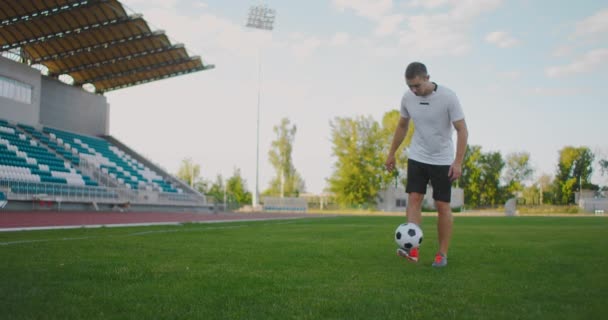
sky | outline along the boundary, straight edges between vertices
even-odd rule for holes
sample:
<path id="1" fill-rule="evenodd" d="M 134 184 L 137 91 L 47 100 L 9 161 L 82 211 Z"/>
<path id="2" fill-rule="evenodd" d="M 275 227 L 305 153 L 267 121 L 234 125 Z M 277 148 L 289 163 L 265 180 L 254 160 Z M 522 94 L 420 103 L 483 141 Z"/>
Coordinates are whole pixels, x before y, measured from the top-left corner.
<path id="1" fill-rule="evenodd" d="M 608 91 L 604 87 L 608 79 L 608 3 L 601 1 L 451 0 L 349 0 L 267 1 L 263 3 L 277 12 L 273 31 L 262 31 L 245 27 L 248 9 L 260 1 L 180 0 L 122 0 L 133 13 L 141 13 L 154 30 L 164 30 L 173 43 L 183 43 L 191 55 L 200 55 L 204 64 L 216 65 L 213 69 L 105 93 L 110 105 L 110 134 L 175 175 L 183 160 L 189 158 L 201 167 L 201 177 L 214 181 L 217 175 L 228 177 L 239 168 L 250 192 L 255 190 L 256 164 L 256 112 L 260 93 L 259 191 L 265 190 L 275 173 L 267 157 L 274 137 L 273 127 L 286 117 L 297 127 L 292 156 L 295 168 L 305 180 L 307 192 L 320 193 L 326 188 L 336 160 L 332 155 L 330 122 L 337 117 L 371 116 L 379 122 L 386 112 L 398 109 L 405 90 L 404 71 L 409 62 L 420 61 L 426 64 L 432 80 L 455 91 L 462 105 L 469 131 L 469 145 L 481 145 L 483 152 L 498 151 L 505 155 L 514 152 L 529 152 L 536 177 L 542 174 L 555 175 L 559 150 L 566 146 L 588 146 L 600 158 L 608 159 Z M 608 177 L 600 175 L 596 167 L 592 182 L 608 185 Z"/>

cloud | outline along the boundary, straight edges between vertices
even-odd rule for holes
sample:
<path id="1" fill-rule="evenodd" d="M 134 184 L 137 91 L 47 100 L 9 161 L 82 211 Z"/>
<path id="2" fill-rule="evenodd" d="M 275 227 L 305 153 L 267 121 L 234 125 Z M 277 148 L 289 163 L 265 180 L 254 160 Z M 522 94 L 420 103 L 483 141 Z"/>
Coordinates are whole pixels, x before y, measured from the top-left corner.
<path id="1" fill-rule="evenodd" d="M 396 14 L 397 15 L 388 15 L 379 20 L 377 26 L 374 33 L 378 36 L 387 36 L 394 33 L 404 19 L 404 16 Z"/>
<path id="2" fill-rule="evenodd" d="M 447 4 L 449 0 L 413 0 L 408 3 L 407 2 L 407 6 L 412 7 L 420 7 L 428 9 L 433 9 L 441 7 Z"/>
<path id="3" fill-rule="evenodd" d="M 461 27 L 457 28 L 451 28 L 451 24 L 447 15 L 435 15 L 431 16 L 425 15 L 420 16 L 416 16 L 408 18 L 408 29 L 399 33 L 399 47 L 405 52 L 415 55 L 428 55 L 432 56 L 455 55 L 461 55 L 470 51 L 470 45 L 465 32 L 463 32 Z"/>
<path id="4" fill-rule="evenodd" d="M 132 9 L 133 11 L 138 12 L 138 9 L 144 7 L 144 6 L 148 7 L 161 8 L 173 8 L 177 5 L 177 0 L 124 0 L 121 2 L 127 6 L 127 7 Z"/>
<path id="5" fill-rule="evenodd" d="M 608 34 L 608 8 L 599 11 L 592 15 L 577 23 L 575 29 L 575 35 L 582 36 L 590 36 L 602 34 Z"/>
<path id="6" fill-rule="evenodd" d="M 445 5 L 449 6 L 449 11 L 440 13 L 415 15 L 407 17 L 407 29 L 403 30 L 399 33 L 400 50 L 417 55 L 443 56 L 450 55 L 462 55 L 468 53 L 471 49 L 470 30 L 475 19 L 484 13 L 492 11 L 499 7 L 503 1 L 499 0 L 488 0 L 466 1 L 451 0 L 444 2 L 437 2 L 437 5 Z"/>
<path id="7" fill-rule="evenodd" d="M 529 94 L 554 97 L 557 96 L 571 96 L 583 94 L 588 93 L 589 89 L 572 87 L 566 88 L 560 88 L 540 87 L 536 87 L 529 90 L 527 90 Z"/>
<path id="8" fill-rule="evenodd" d="M 377 20 L 381 19 L 384 15 L 388 14 L 393 7 L 392 0 L 333 0 L 334 6 L 341 11 L 352 10 L 358 15 L 373 20 Z"/>
<path id="9" fill-rule="evenodd" d="M 522 72 L 517 70 L 513 70 L 515 71 L 507 71 L 499 73 L 499 77 L 512 80 L 516 80 L 522 77 Z"/>
<path id="10" fill-rule="evenodd" d="M 564 45 L 554 49 L 551 55 L 554 57 L 564 57 L 568 56 L 572 53 L 573 49 L 573 47 L 569 45 Z"/>
<path id="11" fill-rule="evenodd" d="M 590 72 L 595 70 L 600 66 L 608 64 L 608 48 L 602 48 L 600 49 L 594 49 L 579 57 L 573 62 L 569 64 L 560 66 L 552 66 L 545 69 L 546 75 L 552 78 Z"/>
<path id="12" fill-rule="evenodd" d="M 329 40 L 329 44 L 332 46 L 342 46 L 347 44 L 350 40 L 350 34 L 343 32 L 338 32 L 333 35 L 333 37 Z"/>
<path id="13" fill-rule="evenodd" d="M 400 14 L 392 14 L 393 4 L 393 0 L 333 0 L 333 4 L 338 10 L 343 12 L 349 10 L 354 11 L 355 14 L 370 20 L 376 23 L 376 27 L 373 33 L 377 36 L 387 36 L 394 33 L 404 19 L 404 16 Z"/>
<path id="14" fill-rule="evenodd" d="M 419 7 L 425 9 L 447 8 L 447 12 L 435 13 L 425 13 L 413 15 L 405 15 L 394 12 L 393 1 L 389 0 L 332 0 L 334 7 L 341 11 L 351 10 L 357 15 L 368 19 L 375 23 L 374 36 L 385 37 L 396 34 L 398 44 L 395 51 L 408 52 L 414 55 L 432 55 L 436 56 L 465 54 L 471 50 L 471 42 L 469 35 L 474 19 L 485 13 L 496 9 L 502 4 L 502 0 L 427 0 L 423 1 L 415 0 L 399 7 Z M 379 50 L 384 55 L 394 50 Z"/>
<path id="15" fill-rule="evenodd" d="M 493 44 L 501 48 L 509 48 L 519 44 L 519 40 L 516 39 L 506 32 L 500 31 L 497 31 L 487 34 L 485 38 L 486 42 Z"/>
<path id="16" fill-rule="evenodd" d="M 295 57 L 300 58 L 304 58 L 309 56 L 323 43 L 320 39 L 314 36 L 309 36 L 301 34 L 292 34 L 290 37 L 289 47 Z"/>
<path id="17" fill-rule="evenodd" d="M 453 8 L 450 14 L 453 20 L 466 22 L 470 22 L 475 18 L 486 12 L 492 11 L 498 8 L 502 4 L 503 0 L 451 0 L 449 1 Z"/>

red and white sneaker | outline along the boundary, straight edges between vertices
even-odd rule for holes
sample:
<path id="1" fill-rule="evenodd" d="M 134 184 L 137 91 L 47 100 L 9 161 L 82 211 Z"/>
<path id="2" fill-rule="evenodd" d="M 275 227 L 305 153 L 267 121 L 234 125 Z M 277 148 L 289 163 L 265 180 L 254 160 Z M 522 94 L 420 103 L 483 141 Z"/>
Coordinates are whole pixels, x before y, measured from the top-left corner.
<path id="1" fill-rule="evenodd" d="M 441 253 L 437 253 L 435 257 L 435 259 L 432 265 L 434 267 L 443 267 L 447 266 L 447 256 Z"/>
<path id="2" fill-rule="evenodd" d="M 419 253 L 419 249 L 417 248 L 413 248 L 409 250 L 401 249 L 403 248 L 398 248 L 397 251 L 397 255 L 406 259 L 411 262 L 418 262 Z"/>

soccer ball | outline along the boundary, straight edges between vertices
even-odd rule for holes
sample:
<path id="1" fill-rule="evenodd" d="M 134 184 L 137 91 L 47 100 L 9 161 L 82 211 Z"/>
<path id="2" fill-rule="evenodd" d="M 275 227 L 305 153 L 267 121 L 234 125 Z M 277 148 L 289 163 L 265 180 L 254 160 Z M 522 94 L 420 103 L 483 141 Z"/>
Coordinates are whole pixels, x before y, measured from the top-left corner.
<path id="1" fill-rule="evenodd" d="M 417 224 L 411 223 L 403 223 L 396 228 L 395 235 L 395 241 L 399 247 L 408 250 L 414 248 L 419 247 L 423 240 L 423 233 L 421 229 Z"/>

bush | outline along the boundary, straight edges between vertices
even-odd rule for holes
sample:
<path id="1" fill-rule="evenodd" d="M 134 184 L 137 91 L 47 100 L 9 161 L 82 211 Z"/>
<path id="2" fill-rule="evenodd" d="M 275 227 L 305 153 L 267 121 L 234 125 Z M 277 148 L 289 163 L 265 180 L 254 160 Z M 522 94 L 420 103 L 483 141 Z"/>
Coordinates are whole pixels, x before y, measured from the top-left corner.
<path id="1" fill-rule="evenodd" d="M 539 205 L 537 206 L 517 206 L 517 210 L 518 210 L 520 214 L 553 214 L 551 213 L 560 214 L 566 213 L 569 214 L 578 214 L 581 210 L 578 206 L 572 205 L 566 205 L 562 206 L 558 205 Z"/>

